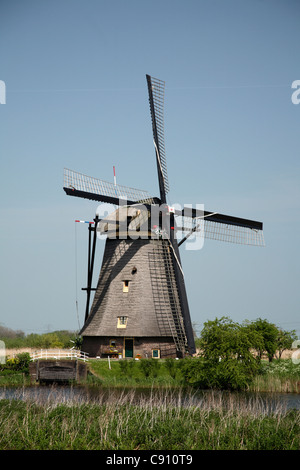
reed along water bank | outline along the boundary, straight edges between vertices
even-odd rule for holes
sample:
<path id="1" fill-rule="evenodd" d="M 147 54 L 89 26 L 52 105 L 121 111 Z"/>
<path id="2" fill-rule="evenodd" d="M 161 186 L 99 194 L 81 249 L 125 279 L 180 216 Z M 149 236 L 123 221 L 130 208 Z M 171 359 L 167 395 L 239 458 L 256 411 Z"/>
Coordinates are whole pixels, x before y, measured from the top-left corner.
<path id="1" fill-rule="evenodd" d="M 271 400 L 264 400 L 262 396 L 257 394 L 248 394 L 246 399 L 245 394 L 216 391 L 196 392 L 192 390 L 182 389 L 173 390 L 169 388 L 141 390 L 135 389 L 115 389 L 96 387 L 39 387 L 16 388 L 14 397 L 8 395 L 9 389 L 1 388 L 0 393 L 0 450 L 7 450 L 184 450 L 300 450 L 300 412 L 283 401 L 270 396 Z"/>

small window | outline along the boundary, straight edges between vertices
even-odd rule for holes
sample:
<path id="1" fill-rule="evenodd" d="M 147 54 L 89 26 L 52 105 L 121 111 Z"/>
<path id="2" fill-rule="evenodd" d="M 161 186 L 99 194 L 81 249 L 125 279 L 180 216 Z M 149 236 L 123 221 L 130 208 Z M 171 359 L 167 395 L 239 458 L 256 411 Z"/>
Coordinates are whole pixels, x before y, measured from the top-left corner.
<path id="1" fill-rule="evenodd" d="M 160 358 L 160 349 L 152 349 L 152 358 Z"/>
<path id="2" fill-rule="evenodd" d="M 126 280 L 124 281 L 123 282 L 123 292 L 128 292 L 129 290 L 129 282 L 130 281 Z"/>
<path id="3" fill-rule="evenodd" d="M 118 328 L 126 328 L 127 324 L 127 318 L 129 317 L 125 316 L 122 316 L 118 317 L 117 329 Z"/>

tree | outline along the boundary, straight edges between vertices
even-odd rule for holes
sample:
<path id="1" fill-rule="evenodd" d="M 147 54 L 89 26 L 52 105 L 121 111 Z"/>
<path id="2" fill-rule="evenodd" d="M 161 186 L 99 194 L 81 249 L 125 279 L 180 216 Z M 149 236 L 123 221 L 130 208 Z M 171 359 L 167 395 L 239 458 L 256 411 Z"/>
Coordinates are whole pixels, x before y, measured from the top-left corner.
<path id="1" fill-rule="evenodd" d="M 254 347 L 262 347 L 262 343 L 261 338 L 254 329 L 250 329 L 246 326 L 240 325 L 227 317 L 223 317 L 220 319 L 206 322 L 200 336 L 200 344 L 202 351 L 202 356 L 210 360 L 220 361 L 220 359 L 237 358 L 244 358 L 249 359 L 253 358 L 251 351 Z"/>
<path id="2" fill-rule="evenodd" d="M 288 331 L 278 329 L 277 345 L 278 357 L 280 360 L 284 350 L 291 349 L 293 341 L 297 340 L 296 330 Z"/>
<path id="3" fill-rule="evenodd" d="M 83 338 L 79 336 L 75 336 L 73 339 L 69 339 L 70 342 L 74 344 L 74 348 L 80 350 L 82 346 L 83 342 Z"/>
<path id="4" fill-rule="evenodd" d="M 249 329 L 254 331 L 258 333 L 261 337 L 261 341 L 256 347 L 258 354 L 260 360 L 265 352 L 266 353 L 270 362 L 272 361 L 276 351 L 278 347 L 278 337 L 279 331 L 277 327 L 273 324 L 264 319 L 258 318 L 256 321 L 249 323 Z"/>
<path id="5" fill-rule="evenodd" d="M 262 347 L 261 342 L 261 338 L 255 330 L 234 322 L 227 317 L 223 317 L 205 323 L 200 338 L 201 358 L 203 359 L 199 363 L 198 375 L 202 384 L 212 388 L 245 389 L 251 381 L 258 369 L 258 364 L 252 353 L 253 348 L 258 346 Z"/>
<path id="6" fill-rule="evenodd" d="M 6 327 L 0 324 L 0 337 L 1 339 L 6 338 L 22 338 L 26 335 L 25 334 L 24 332 L 20 330 L 16 330 L 16 331 Z"/>

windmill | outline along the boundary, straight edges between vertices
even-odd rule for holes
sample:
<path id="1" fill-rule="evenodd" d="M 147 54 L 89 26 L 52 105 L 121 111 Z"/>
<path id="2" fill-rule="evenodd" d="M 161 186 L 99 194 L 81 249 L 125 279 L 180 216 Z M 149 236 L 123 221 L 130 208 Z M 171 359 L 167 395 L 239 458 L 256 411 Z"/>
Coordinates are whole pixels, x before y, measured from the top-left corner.
<path id="1" fill-rule="evenodd" d="M 179 248 L 193 233 L 205 237 L 223 241 L 260 246 L 264 244 L 262 223 L 195 208 L 186 207 L 178 209 L 168 205 L 167 198 L 169 187 L 164 140 L 164 95 L 165 83 L 146 74 L 158 178 L 159 197 L 153 197 L 148 192 L 117 184 L 114 177 L 114 184 L 67 169 L 64 170 L 64 191 L 68 195 L 110 204 L 116 207 L 109 215 L 101 218 L 96 214 L 94 221 L 89 223 L 88 264 L 87 295 L 85 321 L 80 333 L 83 338 L 82 348 L 92 356 L 141 357 L 182 357 L 195 354 L 195 344 Z M 96 242 L 98 234 L 107 236 L 101 268 L 96 288 L 92 287 Z M 91 307 L 91 291 L 95 292 Z"/>

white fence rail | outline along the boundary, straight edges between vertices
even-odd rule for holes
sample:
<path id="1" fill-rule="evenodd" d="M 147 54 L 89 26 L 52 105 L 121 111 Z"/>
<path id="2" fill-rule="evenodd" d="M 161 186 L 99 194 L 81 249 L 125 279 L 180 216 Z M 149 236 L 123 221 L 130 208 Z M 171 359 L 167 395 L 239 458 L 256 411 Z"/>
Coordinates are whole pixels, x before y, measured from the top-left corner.
<path id="1" fill-rule="evenodd" d="M 31 360 L 34 361 L 40 359 L 54 359 L 58 360 L 63 359 L 76 359 L 83 360 L 85 363 L 88 359 L 88 353 L 73 349 L 69 350 L 48 350 L 42 349 L 31 354 Z"/>

